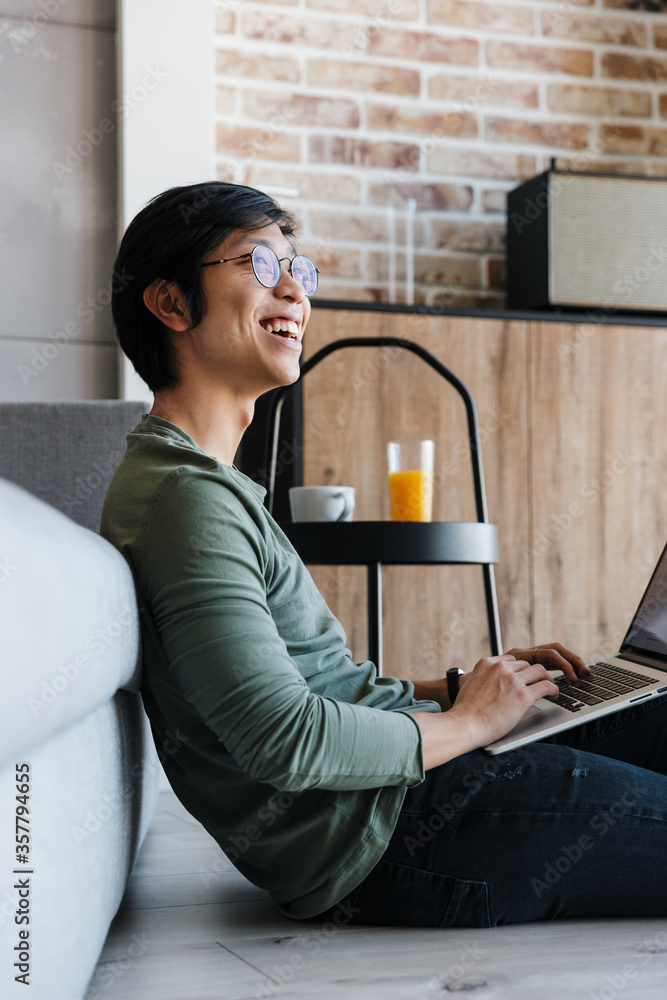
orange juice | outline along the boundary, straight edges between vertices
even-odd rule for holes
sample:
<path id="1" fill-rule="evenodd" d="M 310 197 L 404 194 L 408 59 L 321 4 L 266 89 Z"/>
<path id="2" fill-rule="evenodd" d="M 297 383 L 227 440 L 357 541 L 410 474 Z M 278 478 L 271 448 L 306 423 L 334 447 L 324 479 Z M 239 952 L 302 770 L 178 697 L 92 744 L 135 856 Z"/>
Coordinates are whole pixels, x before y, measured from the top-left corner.
<path id="1" fill-rule="evenodd" d="M 433 473 L 420 470 L 407 470 L 389 473 L 389 482 L 391 509 L 391 519 L 395 521 L 424 521 L 429 523 L 432 519 Z"/>

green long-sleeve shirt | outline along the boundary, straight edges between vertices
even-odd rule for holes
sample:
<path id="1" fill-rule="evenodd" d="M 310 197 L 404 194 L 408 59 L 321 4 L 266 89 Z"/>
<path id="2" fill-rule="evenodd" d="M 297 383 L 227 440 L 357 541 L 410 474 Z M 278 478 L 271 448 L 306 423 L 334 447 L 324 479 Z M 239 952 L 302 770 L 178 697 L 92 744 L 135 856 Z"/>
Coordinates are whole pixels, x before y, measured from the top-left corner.
<path id="1" fill-rule="evenodd" d="M 372 662 L 353 663 L 341 624 L 330 611 L 298 554 L 262 503 L 266 491 L 237 470 L 205 454 L 180 427 L 148 414 L 127 438 L 128 448 L 112 481 L 104 505 L 100 532 L 123 553 L 134 573 L 141 612 L 143 652 L 142 696 L 168 779 L 182 804 L 200 821 L 247 879 L 266 889 L 285 915 L 305 919 L 331 906 L 358 884 L 379 860 L 394 829 L 407 787 L 424 779 L 421 732 L 411 711 L 441 711 L 435 702 L 415 700 L 412 682 L 378 676 Z"/>

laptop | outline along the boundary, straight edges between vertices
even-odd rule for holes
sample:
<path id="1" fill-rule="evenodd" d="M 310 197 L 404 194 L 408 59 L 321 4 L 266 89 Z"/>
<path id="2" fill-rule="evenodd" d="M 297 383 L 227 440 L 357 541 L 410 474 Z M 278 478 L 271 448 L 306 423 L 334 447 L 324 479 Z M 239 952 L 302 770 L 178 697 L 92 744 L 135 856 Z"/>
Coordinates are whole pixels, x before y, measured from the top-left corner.
<path id="1" fill-rule="evenodd" d="M 584 680 L 573 682 L 563 676 L 553 677 L 561 692 L 557 699 L 539 698 L 513 729 L 500 739 L 484 747 L 489 754 L 498 754 L 581 724 L 667 692 L 667 549 L 666 545 L 630 625 L 619 652 L 589 663 L 592 673 Z"/>

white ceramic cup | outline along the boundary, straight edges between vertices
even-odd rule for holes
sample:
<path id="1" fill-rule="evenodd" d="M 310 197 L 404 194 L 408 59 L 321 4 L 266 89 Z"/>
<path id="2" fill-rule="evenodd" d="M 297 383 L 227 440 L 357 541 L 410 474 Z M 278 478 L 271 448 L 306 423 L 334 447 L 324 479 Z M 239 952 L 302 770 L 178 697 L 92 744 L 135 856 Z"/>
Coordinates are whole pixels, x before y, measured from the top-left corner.
<path id="1" fill-rule="evenodd" d="M 289 489 L 290 508 L 293 522 L 331 521 L 352 521 L 355 504 L 355 488 L 347 486 L 311 486 L 307 487 L 294 487 Z"/>

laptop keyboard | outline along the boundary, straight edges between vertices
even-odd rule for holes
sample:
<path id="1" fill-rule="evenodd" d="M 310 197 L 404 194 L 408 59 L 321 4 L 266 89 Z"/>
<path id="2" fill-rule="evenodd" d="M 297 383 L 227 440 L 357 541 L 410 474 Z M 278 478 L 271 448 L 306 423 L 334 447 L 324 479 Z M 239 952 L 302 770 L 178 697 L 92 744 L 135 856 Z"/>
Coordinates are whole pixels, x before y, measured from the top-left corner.
<path id="1" fill-rule="evenodd" d="M 567 678 L 560 678 L 555 681 L 561 691 L 557 699 L 552 699 L 555 703 L 571 712 L 578 712 L 587 705 L 596 705 L 631 691 L 650 686 L 654 681 L 633 671 L 601 661 L 591 665 L 591 674 L 584 680 L 572 682 Z"/>

